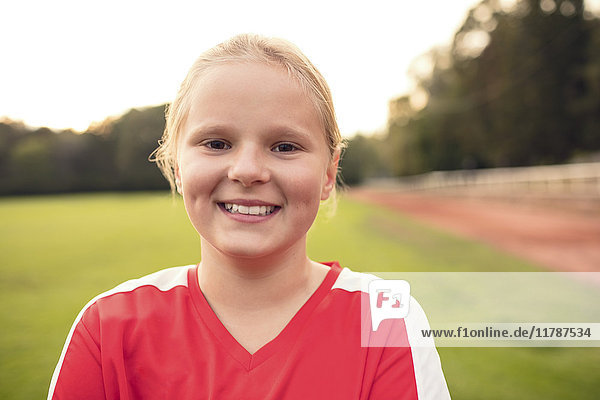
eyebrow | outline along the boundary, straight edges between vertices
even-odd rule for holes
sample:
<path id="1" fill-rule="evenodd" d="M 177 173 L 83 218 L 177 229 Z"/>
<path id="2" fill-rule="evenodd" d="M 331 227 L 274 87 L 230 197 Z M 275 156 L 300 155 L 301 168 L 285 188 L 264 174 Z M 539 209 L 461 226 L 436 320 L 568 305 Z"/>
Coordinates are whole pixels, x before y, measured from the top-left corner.
<path id="1" fill-rule="evenodd" d="M 181 135 L 180 140 L 185 141 L 195 141 L 199 138 L 204 136 L 215 135 L 222 135 L 227 132 L 231 132 L 233 128 L 229 126 L 222 124 L 210 124 L 206 125 L 200 125 L 195 127 Z"/>
<path id="2" fill-rule="evenodd" d="M 311 135 L 307 132 L 303 130 L 289 127 L 277 126 L 270 129 L 270 132 L 276 133 L 285 137 L 298 138 L 304 140 L 311 140 Z"/>
<path id="3" fill-rule="evenodd" d="M 190 130 L 189 136 L 195 136 L 205 134 L 220 133 L 233 130 L 233 128 L 223 124 L 211 124 L 209 125 L 203 125 L 197 126 Z"/>

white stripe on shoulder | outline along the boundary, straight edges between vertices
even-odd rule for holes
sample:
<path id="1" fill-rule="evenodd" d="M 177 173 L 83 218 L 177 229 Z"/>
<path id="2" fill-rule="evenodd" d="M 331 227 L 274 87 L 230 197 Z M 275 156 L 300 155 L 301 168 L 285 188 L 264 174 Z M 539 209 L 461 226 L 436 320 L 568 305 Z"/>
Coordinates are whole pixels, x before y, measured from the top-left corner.
<path id="1" fill-rule="evenodd" d="M 374 280 L 381 279 L 375 275 L 357 272 L 351 270 L 347 268 L 343 268 L 336 281 L 332 287 L 332 289 L 340 289 L 345 290 L 351 292 L 360 291 L 368 293 L 368 288 L 369 282 Z"/>
<path id="2" fill-rule="evenodd" d="M 87 309 L 100 299 L 118 293 L 123 293 L 132 291 L 143 286 L 153 286 L 162 291 L 167 291 L 178 286 L 188 286 L 188 281 L 187 274 L 189 269 L 195 267 L 195 265 L 188 265 L 186 266 L 174 267 L 165 269 L 140 278 L 127 281 L 95 297 L 85 305 L 75 319 L 73 324 L 67 337 L 58 362 L 53 374 L 50 385 L 48 396 L 48 400 L 52 399 L 54 390 L 58 379 L 65 355 L 70 343 L 75 329 Z"/>
<path id="3" fill-rule="evenodd" d="M 429 323 L 423 309 L 414 297 L 411 296 L 408 316 L 404 320 L 413 361 L 414 373 L 419 400 L 450 400 L 450 396 L 442 369 L 439 357 L 434 342 L 433 338 L 423 338 L 420 331 L 430 329 Z"/>
<path id="4" fill-rule="evenodd" d="M 407 335 L 412 356 L 416 386 L 419 400 L 451 400 L 441 366 L 440 360 L 432 338 L 424 338 L 420 335 L 421 329 L 429 329 L 429 324 L 423 309 L 415 298 L 411 296 L 408 316 L 404 318 Z M 340 289 L 352 292 L 361 291 L 367 294 L 369 282 L 382 278 L 369 274 L 356 272 L 344 267 L 331 289 Z"/>
<path id="5" fill-rule="evenodd" d="M 162 291 L 167 291 L 177 286 L 188 286 L 188 281 L 187 274 L 189 269 L 195 267 L 195 265 L 190 265 L 186 266 L 174 267 L 158 271 L 140 278 L 127 281 L 104 293 L 100 294 L 96 299 L 108 296 L 112 294 L 132 291 L 141 286 L 153 286 Z"/>

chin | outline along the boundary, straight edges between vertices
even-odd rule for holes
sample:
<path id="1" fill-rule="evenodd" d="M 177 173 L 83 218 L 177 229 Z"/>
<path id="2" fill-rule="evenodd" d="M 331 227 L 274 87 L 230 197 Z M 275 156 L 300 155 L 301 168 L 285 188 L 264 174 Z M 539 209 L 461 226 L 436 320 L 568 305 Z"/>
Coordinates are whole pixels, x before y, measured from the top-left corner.
<path id="1" fill-rule="evenodd" d="M 222 253 L 229 257 L 237 258 L 250 259 L 257 259 L 269 256 L 277 252 L 277 249 L 272 249 L 265 247 L 258 247 L 252 244 L 246 246 L 242 246 L 238 245 L 234 246 L 220 246 L 218 247 Z"/>

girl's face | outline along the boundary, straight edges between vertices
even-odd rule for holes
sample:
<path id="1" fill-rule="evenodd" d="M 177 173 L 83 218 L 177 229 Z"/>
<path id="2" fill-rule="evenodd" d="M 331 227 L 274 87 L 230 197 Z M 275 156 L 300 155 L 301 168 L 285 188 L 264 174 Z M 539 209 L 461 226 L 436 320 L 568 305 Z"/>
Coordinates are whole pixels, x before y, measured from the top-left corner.
<path id="1" fill-rule="evenodd" d="M 290 250 L 305 252 L 305 237 L 316 216 L 320 201 L 327 199 L 334 186 L 339 155 L 330 156 L 320 118 L 313 104 L 299 85 L 281 68 L 258 63 L 232 63 L 211 68 L 199 78 L 192 96 L 191 107 L 178 144 L 177 187 L 183 198 L 190 220 L 203 239 L 203 244 L 229 256 L 248 258 L 264 257 Z"/>

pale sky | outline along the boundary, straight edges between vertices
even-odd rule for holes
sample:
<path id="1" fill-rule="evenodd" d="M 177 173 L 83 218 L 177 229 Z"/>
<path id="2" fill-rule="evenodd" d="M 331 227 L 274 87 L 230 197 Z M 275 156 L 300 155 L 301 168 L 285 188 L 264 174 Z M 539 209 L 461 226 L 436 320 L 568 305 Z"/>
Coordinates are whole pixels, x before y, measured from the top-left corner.
<path id="1" fill-rule="evenodd" d="M 2 50 L 0 65 L 0 115 L 23 121 L 28 125 L 85 130 L 90 123 L 123 113 L 126 109 L 170 102 L 192 62 L 201 52 L 238 33 L 249 32 L 282 37 L 297 44 L 321 71 L 331 87 L 341 130 L 344 135 L 351 135 L 358 131 L 373 132 L 385 128 L 389 100 L 408 92 L 412 86 L 406 74 L 411 61 L 434 46 L 448 43 L 465 18 L 467 10 L 480 0 L 409 0 L 331 1 L 323 0 L 289 1 L 279 0 L 145 1 L 107 0 L 94 2 L 82 0 L 3 1 L 0 6 Z"/>

